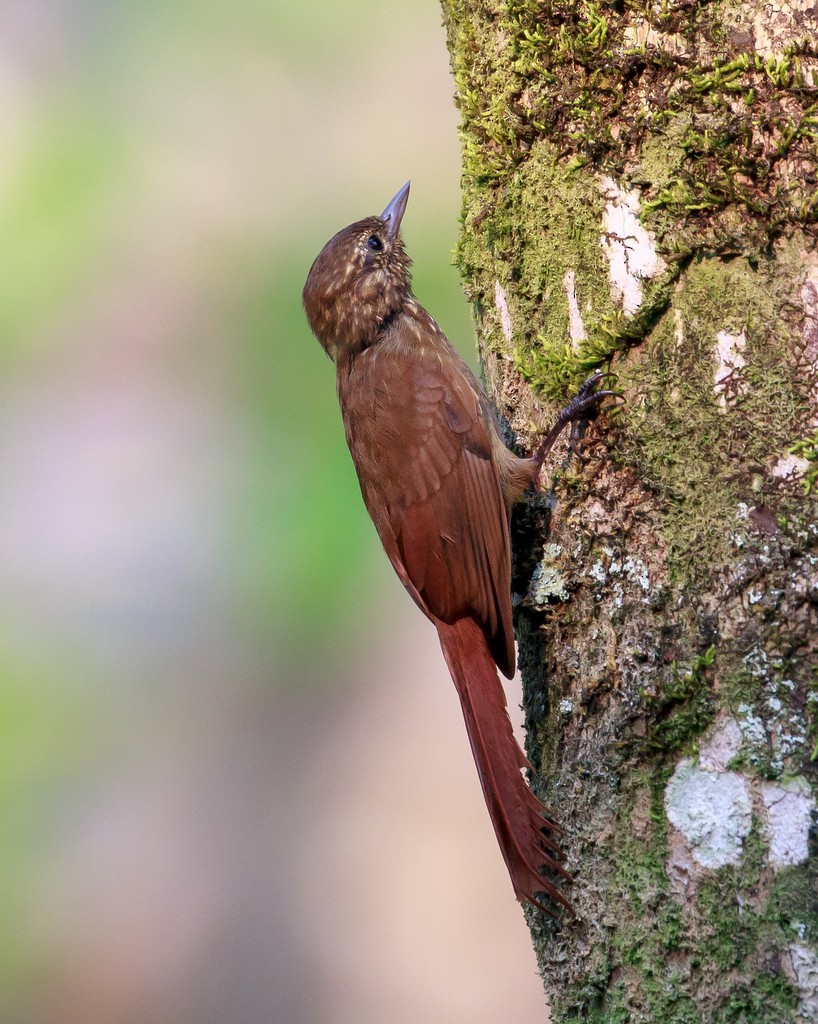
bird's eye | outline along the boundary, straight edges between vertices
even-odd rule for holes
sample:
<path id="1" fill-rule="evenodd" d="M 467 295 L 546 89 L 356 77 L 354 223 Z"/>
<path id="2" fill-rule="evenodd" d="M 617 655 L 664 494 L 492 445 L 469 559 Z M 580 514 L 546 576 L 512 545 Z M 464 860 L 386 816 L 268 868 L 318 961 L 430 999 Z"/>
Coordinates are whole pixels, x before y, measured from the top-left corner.
<path id="1" fill-rule="evenodd" d="M 372 235 L 367 239 L 366 243 L 369 249 L 373 251 L 380 251 L 383 249 L 383 245 L 380 239 L 376 235 Z"/>

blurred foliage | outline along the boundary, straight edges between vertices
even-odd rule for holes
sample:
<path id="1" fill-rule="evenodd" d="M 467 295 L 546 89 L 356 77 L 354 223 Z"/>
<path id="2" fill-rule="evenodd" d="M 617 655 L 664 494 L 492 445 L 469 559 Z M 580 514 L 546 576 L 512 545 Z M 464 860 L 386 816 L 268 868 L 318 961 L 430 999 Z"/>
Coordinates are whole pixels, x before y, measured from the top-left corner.
<path id="1" fill-rule="evenodd" d="M 0 236 L 6 255 L 0 283 L 0 334 L 3 356 L 20 357 L 48 341 L 43 331 L 80 290 L 90 287 L 89 275 L 96 273 L 102 245 L 109 230 L 111 208 L 122 186 L 123 152 L 117 134 L 80 104 L 59 99 L 38 114 L 26 130 L 26 139 L 6 164 L 0 196 Z"/>
<path id="2" fill-rule="evenodd" d="M 32 908 L 39 904 L 38 892 L 52 867 L 49 842 L 54 810 L 62 818 L 69 813 L 71 788 L 88 768 L 88 750 L 99 747 L 103 713 L 98 699 L 82 686 L 64 687 L 64 675 L 55 664 L 31 655 L 25 657 L 7 635 L 0 639 L 0 818 L 3 823 L 0 840 L 0 921 L 6 922 L 0 941 L 0 993 L 13 993 L 13 979 L 32 970 L 37 958 L 37 930 L 42 921 L 32 920 Z"/>
<path id="3" fill-rule="evenodd" d="M 176 755 L 192 740 L 191 715 L 213 703 L 211 730 L 221 729 L 222 703 L 291 692 L 313 678 L 329 689 L 360 650 L 389 570 L 362 505 L 337 409 L 333 368 L 307 329 L 299 296 L 310 262 L 330 235 L 352 220 L 380 210 L 408 176 L 416 178 L 404 229 L 416 266 L 416 292 L 455 342 L 471 354 L 472 332 L 451 257 L 459 207 L 455 119 L 437 3 L 271 4 L 265 0 L 126 3 L 9 0 L 0 13 L 0 106 L 4 159 L 0 175 L 0 357 L 4 371 L 0 407 L 4 502 L 0 510 L 0 601 L 7 629 L 0 647 L 0 915 L 25 927 L 4 928 L 0 946 L 0 1019 L 24 1020 L 13 1007 L 39 988 L 52 951 L 34 946 L 41 913 L 59 920 L 74 896 L 58 865 L 77 836 L 97 827 L 85 790 L 103 795 L 140 758 L 151 764 L 165 746 Z"/>

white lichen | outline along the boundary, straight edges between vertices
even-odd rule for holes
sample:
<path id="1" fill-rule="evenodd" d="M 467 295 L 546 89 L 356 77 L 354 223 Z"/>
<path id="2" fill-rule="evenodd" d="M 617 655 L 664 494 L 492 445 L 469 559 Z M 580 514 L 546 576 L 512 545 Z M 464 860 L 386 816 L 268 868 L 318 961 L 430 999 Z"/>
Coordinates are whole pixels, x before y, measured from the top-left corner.
<path id="1" fill-rule="evenodd" d="M 722 713 L 710 727 L 705 734 L 700 745 L 698 762 L 701 769 L 708 771 L 724 771 L 732 759 L 736 757 L 739 752 L 742 742 L 742 735 L 740 727 L 735 718 Z"/>
<path id="2" fill-rule="evenodd" d="M 611 177 L 601 176 L 600 185 L 604 199 L 602 247 L 609 261 L 609 273 L 613 294 L 621 304 L 625 314 L 631 316 L 641 307 L 643 299 L 643 282 L 659 275 L 666 269 L 666 264 L 658 254 L 652 237 L 639 220 L 640 203 L 638 189 L 621 189 Z"/>
<path id="3" fill-rule="evenodd" d="M 769 846 L 769 859 L 775 870 L 803 863 L 809 857 L 808 839 L 815 803 L 809 785 L 802 776 L 782 784 L 770 782 L 761 785 L 761 798 L 765 810 L 764 823 L 765 833 Z"/>
<path id="4" fill-rule="evenodd" d="M 566 601 L 570 598 L 564 575 L 557 560 L 563 550 L 558 544 L 546 544 L 543 549 L 543 558 L 536 566 L 532 575 L 529 591 L 529 597 L 532 602 L 539 607 L 546 605 L 551 599 Z"/>
<path id="5" fill-rule="evenodd" d="M 740 702 L 737 708 L 739 716 L 739 723 L 743 738 L 749 744 L 759 746 L 766 745 L 767 736 L 764 723 L 760 717 L 756 715 L 752 706 Z"/>
<path id="6" fill-rule="evenodd" d="M 499 314 L 501 327 L 504 337 L 507 342 L 511 341 L 513 333 L 513 324 L 509 311 L 505 292 L 499 281 L 495 280 L 495 304 Z"/>
<path id="7" fill-rule="evenodd" d="M 808 429 L 818 427 L 818 324 L 818 265 L 814 264 L 807 269 L 801 290 L 801 297 L 804 309 L 802 365 L 806 368 L 812 380 L 809 396 L 812 415 L 807 424 Z"/>
<path id="8" fill-rule="evenodd" d="M 784 963 L 785 971 L 799 991 L 798 1024 L 814 1024 L 818 1019 L 818 956 L 814 950 L 801 943 L 794 943 L 787 946 L 788 962 Z"/>
<path id="9" fill-rule="evenodd" d="M 739 376 L 740 372 L 747 364 L 743 354 L 746 348 L 746 336 L 743 329 L 737 336 L 723 330 L 717 333 L 717 339 L 714 351 L 715 364 L 713 389 L 720 407 L 725 410 L 728 404 L 733 402 L 743 389 Z"/>
<path id="10" fill-rule="evenodd" d="M 754 677 L 761 678 L 768 676 L 770 666 L 770 660 L 766 651 L 760 647 L 754 647 L 741 659 L 745 667 Z"/>
<path id="11" fill-rule="evenodd" d="M 564 274 L 563 286 L 567 295 L 569 319 L 569 335 L 575 351 L 580 341 L 588 340 L 576 295 L 576 276 L 574 270 L 570 269 Z"/>
<path id="12" fill-rule="evenodd" d="M 682 759 L 665 788 L 665 807 L 669 822 L 680 832 L 690 847 L 693 859 L 704 868 L 713 869 L 739 861 L 745 839 L 750 832 L 752 803 L 749 782 L 744 776 L 734 772 L 704 771 L 689 759 Z"/>
<path id="13" fill-rule="evenodd" d="M 624 580 L 635 584 L 642 590 L 646 592 L 650 589 L 650 578 L 648 570 L 643 560 L 635 556 L 628 556 L 623 562 L 615 557 L 612 549 L 603 547 L 602 551 L 610 560 L 606 568 L 603 559 L 598 560 L 588 568 L 588 575 L 598 583 L 609 581 L 612 577 L 618 580 Z M 623 594 L 623 588 L 620 583 L 617 590 L 621 598 Z"/>
<path id="14" fill-rule="evenodd" d="M 810 464 L 807 460 L 790 453 L 779 456 L 771 471 L 774 478 L 781 481 L 791 481 L 801 479 L 810 468 Z"/>
<path id="15" fill-rule="evenodd" d="M 627 577 L 637 584 L 643 591 L 648 591 L 650 587 L 650 581 L 648 571 L 646 566 L 642 560 L 636 557 L 628 557 L 623 565 L 623 571 Z"/>
<path id="16" fill-rule="evenodd" d="M 807 741 L 807 723 L 803 710 L 793 707 L 791 697 L 794 682 L 790 679 L 778 680 L 772 674 L 782 668 L 779 659 L 769 659 L 764 652 L 754 649 L 744 658 L 744 663 L 757 678 L 764 679 L 759 701 L 754 705 L 739 703 L 736 709 L 738 723 L 742 733 L 747 760 L 755 767 L 777 775 L 792 769 L 792 758 L 798 758 Z"/>

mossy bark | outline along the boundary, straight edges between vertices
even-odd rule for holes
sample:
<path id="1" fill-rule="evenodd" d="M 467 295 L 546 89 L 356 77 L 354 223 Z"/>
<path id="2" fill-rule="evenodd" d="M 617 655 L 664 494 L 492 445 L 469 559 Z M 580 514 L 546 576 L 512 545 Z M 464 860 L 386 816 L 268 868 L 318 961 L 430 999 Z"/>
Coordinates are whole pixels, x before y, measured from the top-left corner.
<path id="1" fill-rule="evenodd" d="M 576 917 L 554 925 L 532 911 L 528 916 L 555 1021 L 774 1023 L 818 1020 L 818 864 L 813 836 L 818 658 L 818 299 L 818 14 L 805 0 L 763 7 L 740 0 L 605 4 L 571 0 L 442 0 L 462 126 L 464 204 L 458 259 L 474 315 L 488 386 L 522 446 L 529 448 L 550 414 L 597 366 L 615 371 L 626 402 L 601 414 L 585 436 L 586 462 L 564 459 L 550 491 L 520 509 L 515 530 L 517 624 L 531 759 L 544 800 L 562 818 Z"/>

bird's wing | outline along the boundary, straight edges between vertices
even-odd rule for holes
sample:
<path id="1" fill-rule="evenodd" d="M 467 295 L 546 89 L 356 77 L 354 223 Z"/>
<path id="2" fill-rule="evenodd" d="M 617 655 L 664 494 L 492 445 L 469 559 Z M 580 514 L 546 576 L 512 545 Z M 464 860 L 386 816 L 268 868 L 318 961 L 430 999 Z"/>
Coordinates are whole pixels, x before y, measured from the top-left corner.
<path id="1" fill-rule="evenodd" d="M 346 416 L 348 441 L 359 475 L 364 499 L 388 555 L 402 581 L 426 615 L 450 623 L 469 615 L 482 627 L 494 659 L 506 675 L 514 674 L 514 650 L 510 602 L 510 561 L 507 513 L 493 456 L 490 431 L 476 386 L 462 359 L 449 347 L 396 344 L 373 347 L 359 369 L 365 377 L 352 392 L 354 401 L 365 403 L 352 418 Z M 342 395 L 342 406 L 349 404 L 349 390 Z"/>

